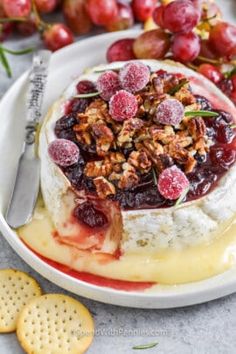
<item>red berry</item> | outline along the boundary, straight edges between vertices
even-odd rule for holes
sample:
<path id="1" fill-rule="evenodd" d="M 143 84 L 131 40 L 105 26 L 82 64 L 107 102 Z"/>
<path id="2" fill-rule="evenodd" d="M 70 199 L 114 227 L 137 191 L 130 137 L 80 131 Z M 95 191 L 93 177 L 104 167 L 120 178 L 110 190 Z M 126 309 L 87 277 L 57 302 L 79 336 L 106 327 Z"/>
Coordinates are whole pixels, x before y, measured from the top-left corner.
<path id="1" fill-rule="evenodd" d="M 216 84 L 220 82 L 224 77 L 219 68 L 210 64 L 201 64 L 198 69 L 199 74 L 200 73 Z"/>
<path id="2" fill-rule="evenodd" d="M 189 182 L 185 174 L 176 166 L 172 166 L 172 167 L 165 169 L 160 175 L 158 181 L 158 189 L 160 193 L 163 197 L 167 199 L 174 200 L 178 199 L 181 195 L 189 186 Z"/>
<path id="3" fill-rule="evenodd" d="M 163 58 L 168 51 L 170 47 L 170 42 L 169 35 L 166 33 L 161 29 L 155 29 L 153 30 L 144 32 L 136 39 L 134 43 L 133 48 L 135 54 L 138 59 L 158 59 Z"/>
<path id="4" fill-rule="evenodd" d="M 169 125 L 178 125 L 182 120 L 184 116 L 184 107 L 181 102 L 176 99 L 166 99 L 160 103 L 157 108 L 154 119 L 155 122 L 158 123 Z"/>
<path id="5" fill-rule="evenodd" d="M 57 0 L 34 0 L 38 11 L 41 13 L 49 13 L 53 11 L 54 11 L 57 6 Z"/>
<path id="6" fill-rule="evenodd" d="M 31 9 L 31 1 L 29 0 L 2 0 L 2 4 L 4 11 L 8 18 L 9 17 L 28 17 L 30 13 Z"/>
<path id="7" fill-rule="evenodd" d="M 45 46 L 49 49 L 53 51 L 55 51 L 61 48 L 70 44 L 74 41 L 72 32 L 71 31 L 67 26 L 61 23 L 57 23 L 52 25 L 43 32 L 43 39 Z"/>
<path id="8" fill-rule="evenodd" d="M 28 21 L 24 22 L 20 22 L 16 23 L 16 30 L 22 35 L 28 37 L 26 36 L 30 36 L 37 31 L 37 28 L 35 23 L 33 19 L 29 19 Z"/>
<path id="9" fill-rule="evenodd" d="M 236 158 L 236 151 L 228 148 L 218 147 L 216 148 L 212 147 L 210 151 L 210 158 L 216 167 L 219 167 L 223 169 L 224 170 L 228 170 L 231 165 L 235 162 Z"/>
<path id="10" fill-rule="evenodd" d="M 12 32 L 14 27 L 14 24 L 10 22 L 5 22 L 7 23 L 0 24 L 0 42 L 2 42 L 7 39 Z"/>
<path id="11" fill-rule="evenodd" d="M 134 13 L 135 18 L 139 21 L 144 22 L 151 16 L 154 9 L 156 5 L 156 0 L 132 0 L 132 1 L 131 5 Z"/>
<path id="12" fill-rule="evenodd" d="M 114 20 L 115 21 L 118 15 L 118 8 L 117 4 L 115 0 L 87 0 L 87 9 L 91 19 L 94 24 L 104 26 L 110 23 Z"/>
<path id="13" fill-rule="evenodd" d="M 96 88 L 95 84 L 91 81 L 87 80 L 82 80 L 80 81 L 79 81 L 76 87 L 78 95 L 79 94 L 84 94 L 96 92 Z"/>
<path id="14" fill-rule="evenodd" d="M 127 39 L 122 39 L 115 42 L 108 48 L 106 56 L 107 56 L 107 60 L 110 64 L 110 62 L 119 61 L 126 61 L 130 60 L 135 59 L 135 56 L 133 51 L 133 47 L 134 39 L 130 38 L 125 38 Z"/>
<path id="15" fill-rule="evenodd" d="M 120 90 L 110 99 L 109 106 L 109 112 L 113 119 L 117 121 L 123 121 L 127 119 L 133 118 L 137 112 L 138 108 L 138 103 L 136 97 L 132 94 L 124 90 Z"/>
<path id="16" fill-rule="evenodd" d="M 194 33 L 192 32 L 188 32 L 190 33 L 185 33 L 181 34 L 181 33 L 175 35 L 173 39 L 172 50 L 173 56 L 175 60 L 186 63 L 186 62 L 190 62 L 197 58 L 199 54 L 200 50 L 200 40 L 198 36 Z"/>
<path id="17" fill-rule="evenodd" d="M 130 62 L 132 63 L 128 63 L 120 70 L 119 77 L 122 88 L 129 92 L 133 93 L 137 92 L 141 90 L 146 86 L 149 81 L 150 75 L 150 70 L 147 66 L 140 62 Z"/>
<path id="18" fill-rule="evenodd" d="M 226 96 L 230 97 L 231 93 L 232 95 L 233 89 L 233 84 L 231 79 L 228 79 L 226 78 L 224 79 L 218 83 L 218 86 Z"/>
<path id="19" fill-rule="evenodd" d="M 215 51 L 218 55 L 223 57 L 228 56 L 232 56 L 236 54 L 236 26 L 234 26 L 225 22 L 219 22 L 211 29 L 210 34 L 209 40 L 210 44 Z"/>
<path id="20" fill-rule="evenodd" d="M 117 4 L 118 8 L 118 13 L 117 18 L 106 25 L 106 29 L 109 31 L 115 31 L 124 30 L 132 27 L 134 23 L 134 19 L 132 10 L 130 5 L 126 3 L 120 1 L 119 3 L 119 0 Z"/>
<path id="21" fill-rule="evenodd" d="M 170 3 L 164 8 L 163 19 L 163 24 L 165 28 L 174 33 L 183 32 L 188 32 L 192 30 L 198 23 L 200 18 L 200 14 L 198 10 L 194 6 L 191 1 L 187 0 L 177 0 Z"/>
<path id="22" fill-rule="evenodd" d="M 118 74 L 113 71 L 108 71 L 104 73 L 98 78 L 97 85 L 97 89 L 100 93 L 100 95 L 104 100 L 109 101 L 112 96 L 118 91 L 121 89 L 119 78 Z"/>
<path id="23" fill-rule="evenodd" d="M 153 19 L 154 21 L 159 27 L 164 28 L 163 18 L 164 10 L 164 6 L 162 5 L 157 7 L 156 7 L 153 12 Z"/>
<path id="24" fill-rule="evenodd" d="M 88 33 L 90 31 L 92 27 L 92 23 L 87 11 L 86 6 L 86 0 L 64 0 L 63 3 L 63 14 L 66 22 L 69 27 L 74 33 L 79 35 L 82 34 Z"/>
<path id="25" fill-rule="evenodd" d="M 200 55 L 206 58 L 213 59 L 215 59 L 217 57 L 216 54 L 211 47 L 211 46 L 208 40 L 201 40 L 201 44 Z"/>
<path id="26" fill-rule="evenodd" d="M 48 153 L 53 162 L 62 167 L 67 167 L 77 163 L 80 155 L 80 152 L 78 147 L 76 144 L 69 140 L 63 139 L 57 139 L 50 143 L 48 149 Z"/>

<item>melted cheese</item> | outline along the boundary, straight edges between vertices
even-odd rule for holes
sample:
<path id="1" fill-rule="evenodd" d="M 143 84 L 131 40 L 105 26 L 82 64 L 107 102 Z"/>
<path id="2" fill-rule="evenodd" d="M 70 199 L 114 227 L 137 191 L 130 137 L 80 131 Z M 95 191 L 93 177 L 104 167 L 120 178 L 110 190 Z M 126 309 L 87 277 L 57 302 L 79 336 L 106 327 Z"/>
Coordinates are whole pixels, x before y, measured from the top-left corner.
<path id="1" fill-rule="evenodd" d="M 54 228 L 51 220 L 45 208 L 40 201 L 37 207 L 32 221 L 27 225 L 18 230 L 19 236 L 31 249 L 47 258 L 68 266 L 77 271 L 84 271 L 109 278 L 133 281 L 150 281 L 157 282 L 161 284 L 177 284 L 197 281 L 202 280 L 223 272 L 227 270 L 236 264 L 236 220 L 232 221 L 231 225 L 216 239 L 210 243 L 206 243 L 196 246 L 189 247 L 179 250 L 173 249 L 163 250 L 153 253 L 125 253 L 119 260 L 111 258 L 111 255 L 101 254 L 93 254 L 79 250 L 74 247 L 59 243 L 53 236 Z"/>

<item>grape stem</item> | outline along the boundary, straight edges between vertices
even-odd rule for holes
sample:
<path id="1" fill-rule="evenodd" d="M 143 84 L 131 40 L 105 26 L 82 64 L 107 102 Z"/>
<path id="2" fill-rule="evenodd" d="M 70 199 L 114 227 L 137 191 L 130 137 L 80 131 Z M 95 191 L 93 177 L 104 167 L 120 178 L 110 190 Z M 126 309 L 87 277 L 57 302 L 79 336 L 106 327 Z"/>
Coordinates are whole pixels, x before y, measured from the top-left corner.
<path id="1" fill-rule="evenodd" d="M 30 53 L 35 49 L 33 48 L 28 48 L 21 50 L 17 51 L 9 49 L 0 45 L 0 62 L 5 70 L 8 77 L 11 78 L 12 76 L 12 71 L 7 58 L 6 55 L 6 53 L 13 55 L 22 55 Z"/>
<path id="2" fill-rule="evenodd" d="M 16 22 L 25 22 L 29 19 L 25 17 L 10 17 L 8 18 L 0 18 L 0 23 Z"/>

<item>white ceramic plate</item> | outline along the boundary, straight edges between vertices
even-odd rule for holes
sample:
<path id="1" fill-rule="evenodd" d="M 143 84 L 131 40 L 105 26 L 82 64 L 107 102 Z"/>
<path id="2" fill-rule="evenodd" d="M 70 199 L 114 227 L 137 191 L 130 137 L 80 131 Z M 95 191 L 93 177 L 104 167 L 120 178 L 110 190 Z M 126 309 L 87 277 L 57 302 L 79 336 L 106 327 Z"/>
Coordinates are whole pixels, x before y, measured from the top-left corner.
<path id="1" fill-rule="evenodd" d="M 232 269 L 222 274 L 203 281 L 175 286 L 156 286 L 152 292 L 131 292 L 121 291 L 89 284 L 71 277 L 50 266 L 40 259 L 24 245 L 17 235 L 6 223 L 4 216 L 15 176 L 17 163 L 20 153 L 24 134 L 25 100 L 27 73 L 25 73 L 11 88 L 5 95 L 0 104 L 1 119 L 0 142 L 0 228 L 5 238 L 17 253 L 34 269 L 45 277 L 63 288 L 85 297 L 107 303 L 125 306 L 145 308 L 167 308 L 191 305 L 218 298 L 236 291 L 236 270 Z M 63 49 L 54 54 L 51 62 L 49 79 L 44 107 L 45 114 L 53 101 L 57 99 L 73 78 L 78 77 L 84 69 L 105 62 L 106 48 L 114 41 L 121 38 L 137 36 L 138 31 L 134 30 L 127 32 L 120 32 L 101 35 L 81 41 Z"/>

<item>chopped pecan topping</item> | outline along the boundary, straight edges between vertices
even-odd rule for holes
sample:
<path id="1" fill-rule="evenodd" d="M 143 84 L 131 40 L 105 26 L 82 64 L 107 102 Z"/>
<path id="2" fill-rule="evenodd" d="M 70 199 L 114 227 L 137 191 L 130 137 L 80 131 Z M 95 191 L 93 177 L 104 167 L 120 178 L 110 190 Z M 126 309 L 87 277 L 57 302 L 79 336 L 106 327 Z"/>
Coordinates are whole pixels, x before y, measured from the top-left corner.
<path id="1" fill-rule="evenodd" d="M 135 168 L 128 163 L 124 163 L 122 167 L 123 167 L 123 173 L 120 177 L 118 184 L 118 187 L 121 189 L 129 189 L 138 185 L 140 179 L 139 178 L 135 170 Z"/>
<path id="2" fill-rule="evenodd" d="M 188 125 L 188 130 L 190 134 L 193 138 L 194 140 L 198 140 L 199 138 L 203 138 L 206 134 L 206 126 L 204 121 L 203 118 L 199 117 L 195 118 L 193 118 L 189 120 Z"/>
<path id="3" fill-rule="evenodd" d="M 99 198 L 104 199 L 108 196 L 110 195 L 114 195 L 116 192 L 115 186 L 105 178 L 103 177 L 98 177 L 94 179 L 94 183 L 96 188 L 97 193 L 99 197 Z"/>
<path id="4" fill-rule="evenodd" d="M 114 140 L 114 136 L 112 131 L 106 124 L 99 122 L 100 123 L 96 123 L 92 124 L 91 128 L 96 141 L 96 148 L 98 156 L 102 156 L 106 155 L 106 154 L 110 148 L 112 143 Z"/>
<path id="5" fill-rule="evenodd" d="M 195 97 L 194 96 L 188 88 L 188 86 L 186 85 L 182 87 L 181 88 L 181 89 L 175 93 L 175 98 L 180 101 L 183 105 L 191 105 L 195 103 L 196 101 Z"/>
<path id="6" fill-rule="evenodd" d="M 151 126 L 149 132 L 150 130 L 150 134 L 154 141 L 158 141 L 163 143 L 164 144 L 168 144 L 174 140 L 175 138 L 175 133 L 173 127 L 169 126 L 165 126 L 164 129 L 162 129 L 156 126 Z"/>
<path id="7" fill-rule="evenodd" d="M 100 176 L 105 176 L 103 177 L 109 176 L 112 172 L 112 165 L 110 162 L 102 161 L 91 161 L 93 162 L 88 162 L 86 165 L 84 172 L 88 177 L 90 177 L 94 178 Z"/>
<path id="8" fill-rule="evenodd" d="M 135 133 L 143 127 L 144 123 L 141 119 L 137 118 L 133 118 L 125 121 L 121 130 L 118 136 L 117 141 L 120 146 L 122 146 L 124 143 L 131 142 L 133 137 L 134 137 Z"/>
<path id="9" fill-rule="evenodd" d="M 138 170 L 145 173 L 149 171 L 151 169 L 152 163 L 149 159 L 147 153 L 144 151 L 133 151 L 129 156 L 128 162 Z"/>
<path id="10" fill-rule="evenodd" d="M 172 166 L 174 163 L 173 159 L 167 154 L 160 154 L 160 155 L 156 157 L 156 165 L 155 165 L 158 172 L 160 173 L 167 168 Z"/>

